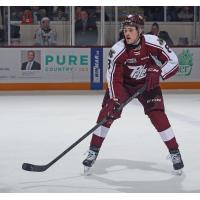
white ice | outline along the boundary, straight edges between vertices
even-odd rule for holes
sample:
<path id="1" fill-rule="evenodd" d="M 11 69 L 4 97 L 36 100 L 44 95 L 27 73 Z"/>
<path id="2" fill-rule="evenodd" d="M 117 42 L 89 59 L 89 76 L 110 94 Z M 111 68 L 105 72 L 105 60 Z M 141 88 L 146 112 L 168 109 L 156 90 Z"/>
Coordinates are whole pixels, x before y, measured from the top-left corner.
<path id="1" fill-rule="evenodd" d="M 101 151 L 90 176 L 82 176 L 83 170 L 82 161 L 85 157 L 84 153 L 88 150 L 91 135 L 83 141 L 46 171 L 41 173 L 24 171 L 21 167 L 23 162 L 43 165 L 48 163 L 84 134 L 95 125 L 96 118 L 103 98 L 103 92 L 87 92 L 81 91 L 67 92 L 63 91 L 51 92 L 0 92 L 0 192 L 15 192 L 26 193 L 55 192 L 66 193 L 95 192 L 104 193 L 109 192 L 113 193 L 126 192 L 200 192 L 200 161 L 199 157 L 200 149 L 200 97 L 199 90 L 193 91 L 177 90 L 179 91 L 164 91 L 164 95 L 166 111 L 177 138 L 185 165 L 183 176 L 176 176 L 171 173 L 172 169 L 172 165 L 170 161 L 166 159 L 168 152 L 159 135 L 155 130 L 147 117 L 143 114 L 143 109 L 136 99 L 125 108 L 121 119 L 117 120 L 112 127 L 102 147 Z"/>

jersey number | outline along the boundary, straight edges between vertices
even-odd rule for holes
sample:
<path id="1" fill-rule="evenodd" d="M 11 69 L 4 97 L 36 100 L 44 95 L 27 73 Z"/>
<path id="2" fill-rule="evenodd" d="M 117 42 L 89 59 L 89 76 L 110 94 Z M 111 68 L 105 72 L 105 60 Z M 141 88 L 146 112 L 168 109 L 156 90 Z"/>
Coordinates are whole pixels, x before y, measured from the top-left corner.
<path id="1" fill-rule="evenodd" d="M 168 45 L 166 44 L 165 43 L 165 47 L 170 54 L 171 52 L 171 51 Z"/>

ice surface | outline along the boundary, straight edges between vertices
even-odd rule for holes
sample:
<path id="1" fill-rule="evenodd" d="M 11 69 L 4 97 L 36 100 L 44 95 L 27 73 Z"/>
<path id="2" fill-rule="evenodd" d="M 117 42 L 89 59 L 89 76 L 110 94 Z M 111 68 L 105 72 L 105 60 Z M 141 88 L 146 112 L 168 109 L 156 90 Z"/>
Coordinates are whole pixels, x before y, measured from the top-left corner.
<path id="1" fill-rule="evenodd" d="M 166 158 L 168 152 L 160 137 L 151 124 L 149 120 L 143 113 L 143 109 L 136 99 L 125 108 L 121 118 L 115 122 L 104 143 L 98 158 L 90 176 L 82 176 L 83 170 L 82 161 L 85 157 L 84 152 L 87 151 L 91 135 L 46 171 L 41 173 L 28 172 L 21 169 L 22 163 L 27 162 L 34 164 L 46 164 L 53 159 L 95 125 L 96 118 L 102 101 L 103 96 L 102 92 L 83 92 L 78 91 L 74 92 L 4 92 L 0 92 L 0 122 L 1 126 L 0 135 L 0 192 L 21 192 L 25 193 L 56 192 L 68 193 L 91 192 L 109 192 L 113 193 L 122 192 L 200 192 L 200 161 L 199 157 L 200 149 L 200 95 L 198 90 L 194 91 L 164 91 L 164 95 L 166 111 L 177 138 L 185 165 L 183 176 L 176 176 L 171 173 L 172 165 Z"/>

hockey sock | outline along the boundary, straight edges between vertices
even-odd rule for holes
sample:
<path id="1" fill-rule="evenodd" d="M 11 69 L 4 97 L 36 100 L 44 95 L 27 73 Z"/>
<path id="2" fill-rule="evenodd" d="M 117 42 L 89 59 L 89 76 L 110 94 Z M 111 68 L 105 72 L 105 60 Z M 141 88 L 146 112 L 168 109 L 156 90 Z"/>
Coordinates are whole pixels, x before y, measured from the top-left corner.
<path id="1" fill-rule="evenodd" d="M 98 148 L 100 148 L 109 130 L 109 128 L 102 126 L 101 126 L 97 129 L 96 129 L 92 136 L 91 143 L 90 141 L 90 146 L 94 146 Z"/>
<path id="2" fill-rule="evenodd" d="M 175 136 L 173 131 L 171 127 L 169 127 L 169 128 L 161 132 L 159 132 L 160 135 L 163 141 L 166 145 L 169 151 L 170 150 L 177 150 L 178 148 L 178 144 L 177 144 Z"/>
<path id="3" fill-rule="evenodd" d="M 98 135 L 93 134 L 92 137 L 90 144 L 91 147 L 96 146 L 94 147 L 100 148 L 105 138 L 97 136 Z"/>
<path id="4" fill-rule="evenodd" d="M 166 145 L 168 149 L 169 150 L 173 150 L 178 149 L 178 144 L 177 144 L 175 136 L 173 131 L 171 127 L 167 117 L 165 113 L 162 111 L 153 111 L 148 114 L 148 115 L 152 123 L 159 133 L 163 141 Z"/>

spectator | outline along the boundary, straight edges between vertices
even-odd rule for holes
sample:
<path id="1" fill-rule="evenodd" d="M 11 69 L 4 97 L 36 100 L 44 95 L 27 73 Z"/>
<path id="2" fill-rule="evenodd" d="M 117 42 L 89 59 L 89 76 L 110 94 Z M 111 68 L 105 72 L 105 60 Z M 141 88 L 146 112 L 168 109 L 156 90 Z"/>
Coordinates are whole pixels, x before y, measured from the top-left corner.
<path id="1" fill-rule="evenodd" d="M 58 7 L 56 11 L 55 16 L 53 18 L 54 21 L 66 21 L 67 20 L 63 9 L 60 7 Z"/>
<path id="2" fill-rule="evenodd" d="M 33 22 L 33 18 L 31 10 L 27 9 L 25 9 L 22 17 L 22 24 L 32 24 Z"/>
<path id="3" fill-rule="evenodd" d="M 76 21 L 75 26 L 75 44 L 78 45 L 84 46 L 84 45 L 88 46 L 92 45 L 96 45 L 97 41 L 98 34 L 96 22 L 93 18 L 88 18 L 88 14 L 86 10 L 82 10 L 81 13 L 81 19 Z"/>
<path id="4" fill-rule="evenodd" d="M 16 7 L 10 7 L 10 15 L 11 21 L 21 21 L 22 19 L 22 18 L 24 11 L 23 7 L 18 6 Z"/>
<path id="5" fill-rule="evenodd" d="M 35 44 L 38 45 L 45 46 L 56 45 L 56 32 L 51 29 L 50 26 L 50 21 L 48 17 L 44 17 L 43 19 L 42 17 L 40 28 L 36 31 L 35 36 Z"/>
<path id="6" fill-rule="evenodd" d="M 152 24 L 151 31 L 146 34 L 149 34 L 154 35 L 158 36 L 158 37 L 166 42 L 169 46 L 173 46 L 173 42 L 168 33 L 169 32 L 163 31 L 159 31 L 159 27 L 158 22 L 157 24 L 156 22 Z"/>
<path id="7" fill-rule="evenodd" d="M 75 7 L 75 18 L 76 22 L 77 20 L 81 20 L 81 12 L 82 8 L 80 6 L 76 6 L 78 7 Z"/>
<path id="8" fill-rule="evenodd" d="M 156 22 L 152 24 L 151 31 L 146 34 L 149 34 L 158 36 L 159 32 L 159 27 L 158 22 L 157 24 Z"/>
<path id="9" fill-rule="evenodd" d="M 48 17 L 47 12 L 48 11 L 44 8 L 42 6 L 39 10 L 38 16 L 38 20 L 41 21 L 44 17 Z"/>
<path id="10" fill-rule="evenodd" d="M 38 23 L 39 20 L 40 22 L 39 17 L 39 6 L 33 6 L 31 7 L 32 11 L 33 19 L 33 23 L 36 24 Z"/>
<path id="11" fill-rule="evenodd" d="M 178 16 L 178 20 L 181 21 L 193 21 L 193 12 L 192 11 L 193 7 L 185 6 L 186 7 L 181 7 L 177 15 Z"/>

